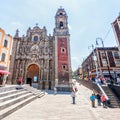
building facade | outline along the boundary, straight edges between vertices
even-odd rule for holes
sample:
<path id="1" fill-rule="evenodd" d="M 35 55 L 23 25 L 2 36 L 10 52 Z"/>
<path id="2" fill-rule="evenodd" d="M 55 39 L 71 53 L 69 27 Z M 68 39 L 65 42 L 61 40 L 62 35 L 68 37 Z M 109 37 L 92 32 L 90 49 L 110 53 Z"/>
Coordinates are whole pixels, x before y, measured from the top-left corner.
<path id="1" fill-rule="evenodd" d="M 13 39 L 11 35 L 7 34 L 6 34 L 4 30 L 0 28 L 0 84 L 3 84 L 3 82 L 6 82 L 7 77 L 9 73 L 8 70 L 9 72 L 10 59 L 12 48 Z"/>
<path id="2" fill-rule="evenodd" d="M 113 29 L 117 43 L 119 49 L 120 51 L 120 14 L 117 18 L 112 24 Z"/>
<path id="3" fill-rule="evenodd" d="M 16 83 L 19 78 L 22 77 L 24 82 L 40 89 L 51 89 L 55 86 L 58 87 L 62 87 L 64 86 L 69 87 L 71 83 L 71 70 L 70 49 L 70 45 L 68 23 L 68 17 L 64 9 L 63 8 L 59 8 L 56 13 L 55 18 L 55 26 L 54 30 L 53 35 L 47 35 L 47 32 L 46 27 L 40 28 L 37 23 L 36 26 L 32 28 L 29 27 L 27 31 L 25 36 L 19 37 L 19 31 L 17 30 L 14 38 L 13 47 L 11 66 L 10 71 L 11 69 L 11 73 L 10 80 L 12 83 Z"/>
<path id="4" fill-rule="evenodd" d="M 99 48 L 95 48 L 93 52 L 83 61 L 82 65 L 82 69 L 84 78 L 86 77 L 90 77 L 92 78 L 96 76 L 97 75 L 96 73 L 98 70 L 98 75 L 106 77 L 108 77 L 112 76 L 114 78 L 118 77 L 116 76 L 120 74 L 120 53 L 117 47 L 107 47 L 101 48 L 103 47 L 97 47 Z M 97 65 L 97 67 L 93 58 L 94 54 L 95 53 L 97 60 L 96 59 Z"/>

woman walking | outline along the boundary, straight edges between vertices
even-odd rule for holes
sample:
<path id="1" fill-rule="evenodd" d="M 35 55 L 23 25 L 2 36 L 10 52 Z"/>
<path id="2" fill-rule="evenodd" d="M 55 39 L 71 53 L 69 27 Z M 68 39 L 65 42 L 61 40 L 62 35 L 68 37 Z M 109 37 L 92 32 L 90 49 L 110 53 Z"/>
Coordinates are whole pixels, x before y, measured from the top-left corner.
<path id="1" fill-rule="evenodd" d="M 72 99 L 72 103 L 75 104 L 75 102 L 76 92 L 72 89 L 71 95 Z"/>

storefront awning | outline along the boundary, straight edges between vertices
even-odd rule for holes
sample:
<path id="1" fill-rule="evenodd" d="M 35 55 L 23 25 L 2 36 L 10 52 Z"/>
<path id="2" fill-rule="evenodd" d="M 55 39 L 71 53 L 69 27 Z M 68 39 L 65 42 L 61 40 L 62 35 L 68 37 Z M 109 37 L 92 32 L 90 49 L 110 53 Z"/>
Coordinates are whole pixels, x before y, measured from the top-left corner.
<path id="1" fill-rule="evenodd" d="M 10 75 L 9 74 L 11 73 L 8 71 L 4 70 L 0 70 L 0 74 Z"/>

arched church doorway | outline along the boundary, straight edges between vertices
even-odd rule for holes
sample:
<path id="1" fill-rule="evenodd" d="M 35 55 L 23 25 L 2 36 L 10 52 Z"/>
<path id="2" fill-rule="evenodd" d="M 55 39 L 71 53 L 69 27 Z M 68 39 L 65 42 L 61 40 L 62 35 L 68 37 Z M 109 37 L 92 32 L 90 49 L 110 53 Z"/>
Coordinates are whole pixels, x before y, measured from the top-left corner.
<path id="1" fill-rule="evenodd" d="M 29 84 L 34 87 L 38 88 L 38 86 L 39 80 L 38 82 L 39 78 L 39 73 L 40 75 L 39 71 L 40 72 L 39 66 L 35 64 L 32 64 L 28 66 L 27 71 L 27 82 L 26 80 L 27 84 Z"/>

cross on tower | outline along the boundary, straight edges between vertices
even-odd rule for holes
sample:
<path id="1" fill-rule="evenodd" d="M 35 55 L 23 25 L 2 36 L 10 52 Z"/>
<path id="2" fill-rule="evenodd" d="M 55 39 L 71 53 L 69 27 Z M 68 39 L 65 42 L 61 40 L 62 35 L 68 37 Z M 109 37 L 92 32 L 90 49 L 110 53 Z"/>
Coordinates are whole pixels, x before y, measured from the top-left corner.
<path id="1" fill-rule="evenodd" d="M 38 26 L 38 23 L 36 23 L 36 26 Z"/>
<path id="2" fill-rule="evenodd" d="M 60 9 L 62 9 L 62 6 L 60 6 Z"/>

